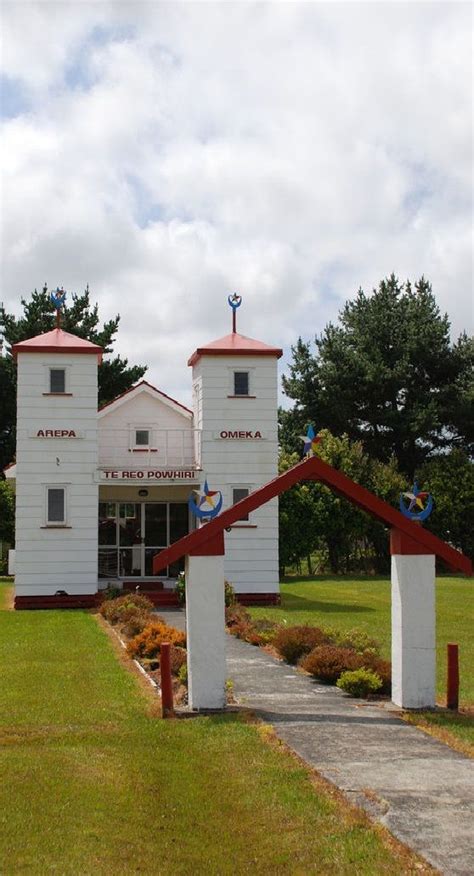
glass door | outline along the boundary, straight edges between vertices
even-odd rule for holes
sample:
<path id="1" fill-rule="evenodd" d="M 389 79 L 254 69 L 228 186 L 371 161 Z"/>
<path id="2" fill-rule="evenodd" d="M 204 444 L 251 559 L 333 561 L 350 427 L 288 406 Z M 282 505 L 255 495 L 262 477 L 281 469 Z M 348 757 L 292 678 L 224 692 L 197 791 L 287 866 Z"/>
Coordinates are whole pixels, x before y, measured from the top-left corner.
<path id="1" fill-rule="evenodd" d="M 99 577 L 110 578 L 153 577 L 153 557 L 162 550 L 189 532 L 189 513 L 187 503 L 157 502 L 153 503 L 129 502 L 100 502 L 99 507 Z M 176 577 L 184 567 L 184 561 L 181 560 L 161 572 L 162 577 Z"/>
<path id="2" fill-rule="evenodd" d="M 153 557 L 168 544 L 168 503 L 147 503 L 144 506 L 144 530 L 144 576 L 153 576 L 153 568 L 152 570 Z"/>
<path id="3" fill-rule="evenodd" d="M 143 577 L 143 570 L 142 503 L 118 503 L 119 570 L 119 577 Z"/>

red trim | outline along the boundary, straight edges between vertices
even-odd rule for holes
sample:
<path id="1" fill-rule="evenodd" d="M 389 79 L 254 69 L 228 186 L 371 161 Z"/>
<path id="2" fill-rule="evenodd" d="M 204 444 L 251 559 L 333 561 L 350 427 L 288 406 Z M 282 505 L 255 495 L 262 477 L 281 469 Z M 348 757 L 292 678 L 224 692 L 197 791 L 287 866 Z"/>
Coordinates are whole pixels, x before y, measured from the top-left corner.
<path id="1" fill-rule="evenodd" d="M 281 605 L 281 597 L 279 593 L 237 593 L 235 594 L 237 602 L 243 605 Z"/>
<path id="2" fill-rule="evenodd" d="M 102 405 L 99 409 L 99 414 L 108 407 L 132 392 L 142 386 L 146 386 L 151 389 L 159 395 L 169 400 L 184 410 L 188 413 L 192 414 L 194 412 L 176 400 L 145 380 L 141 380 L 140 382 L 129 388 L 109 402 Z"/>
<path id="3" fill-rule="evenodd" d="M 100 594 L 76 594 L 78 595 L 56 596 L 44 596 L 40 595 L 36 596 L 15 596 L 14 606 L 16 610 L 56 609 L 93 608 L 100 602 Z"/>
<path id="4" fill-rule="evenodd" d="M 5 472 L 16 465 L 16 461 L 13 461 L 3 468 L 3 472 Z"/>
<path id="5" fill-rule="evenodd" d="M 143 581 L 131 579 L 123 582 L 122 588 L 124 592 L 135 592 L 138 586 L 138 592 L 146 593 L 147 590 L 154 591 L 163 591 L 164 587 L 162 580 L 155 581 Z"/>
<path id="6" fill-rule="evenodd" d="M 69 393 L 63 392 L 65 393 L 53 392 L 46 392 L 42 393 L 43 396 L 47 396 L 64 397 L 64 396 L 71 397 L 73 396 L 73 393 L 67 392 Z"/>
<path id="7" fill-rule="evenodd" d="M 472 563 L 470 559 L 416 523 L 403 516 L 400 512 L 317 457 L 310 457 L 299 463 L 224 511 L 205 526 L 195 530 L 155 556 L 153 560 L 153 573 L 157 574 L 161 569 L 193 551 L 239 520 L 247 516 L 259 507 L 300 481 L 309 480 L 319 481 L 363 510 L 373 517 L 391 528 L 396 528 L 440 558 L 453 569 L 472 575 Z"/>
<path id="8" fill-rule="evenodd" d="M 215 535 L 212 539 L 208 540 L 204 543 L 199 545 L 188 554 L 191 556 L 220 556 L 225 554 L 224 539 L 223 531 L 221 531 Z"/>
<path id="9" fill-rule="evenodd" d="M 433 550 L 427 548 L 403 532 L 393 527 L 390 532 L 390 555 L 426 555 L 433 554 Z"/>
<path id="10" fill-rule="evenodd" d="M 459 661 L 458 644 L 454 643 L 447 643 L 447 708 L 457 710 L 459 706 Z"/>
<path id="11" fill-rule="evenodd" d="M 256 399 L 256 395 L 228 395 L 227 398 L 232 399 Z"/>

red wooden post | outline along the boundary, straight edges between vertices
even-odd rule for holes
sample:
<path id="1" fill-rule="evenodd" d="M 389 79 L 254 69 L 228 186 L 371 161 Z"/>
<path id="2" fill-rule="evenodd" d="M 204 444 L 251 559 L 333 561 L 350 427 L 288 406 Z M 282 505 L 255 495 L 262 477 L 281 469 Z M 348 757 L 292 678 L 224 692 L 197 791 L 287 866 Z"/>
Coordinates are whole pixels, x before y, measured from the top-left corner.
<path id="1" fill-rule="evenodd" d="M 459 667 L 458 644 L 448 643 L 447 648 L 447 708 L 457 710 L 459 705 Z"/>
<path id="2" fill-rule="evenodd" d="M 160 647 L 160 663 L 161 685 L 162 717 L 165 718 L 174 716 L 173 698 L 171 674 L 170 653 L 171 644 L 167 643 L 162 643 Z"/>

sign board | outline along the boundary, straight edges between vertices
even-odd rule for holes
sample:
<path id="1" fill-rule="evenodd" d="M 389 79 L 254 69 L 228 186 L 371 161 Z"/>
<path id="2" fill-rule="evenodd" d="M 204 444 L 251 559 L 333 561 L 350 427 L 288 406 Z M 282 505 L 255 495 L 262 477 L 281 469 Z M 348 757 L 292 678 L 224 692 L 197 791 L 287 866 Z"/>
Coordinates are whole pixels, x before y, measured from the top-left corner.
<path id="1" fill-rule="evenodd" d="M 263 440 L 267 436 L 261 430 L 233 430 L 229 429 L 227 430 L 222 430 L 214 435 L 215 439 L 228 440 Z"/>
<path id="2" fill-rule="evenodd" d="M 153 469 L 135 470 L 129 470 L 117 469 L 115 470 L 100 471 L 100 477 L 101 481 L 133 481 L 137 480 L 146 481 L 198 481 L 199 477 L 197 472 L 193 470 L 168 470 L 164 469 L 160 470 Z"/>
<path id="3" fill-rule="evenodd" d="M 44 428 L 29 432 L 29 437 L 45 439 L 75 439 L 84 437 L 83 431 L 66 428 Z"/>

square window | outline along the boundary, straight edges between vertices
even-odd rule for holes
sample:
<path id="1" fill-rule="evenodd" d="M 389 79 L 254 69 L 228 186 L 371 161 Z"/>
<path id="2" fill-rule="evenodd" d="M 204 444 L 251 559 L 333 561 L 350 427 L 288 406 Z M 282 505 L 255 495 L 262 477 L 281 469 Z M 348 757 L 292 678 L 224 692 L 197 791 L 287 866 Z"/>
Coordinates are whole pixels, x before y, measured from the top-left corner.
<path id="1" fill-rule="evenodd" d="M 65 393 L 66 385 L 66 378 L 65 369 L 50 368 L 50 393 Z"/>
<path id="2" fill-rule="evenodd" d="M 149 430 L 145 429 L 136 429 L 135 432 L 135 445 L 138 447 L 149 447 Z"/>
<path id="3" fill-rule="evenodd" d="M 57 488 L 47 488 L 47 524 L 61 524 L 65 523 L 65 487 Z"/>
<path id="4" fill-rule="evenodd" d="M 234 395 L 239 396 L 249 396 L 249 372 L 234 371 Z"/>
<path id="5" fill-rule="evenodd" d="M 249 495 L 249 488 L 233 488 L 233 505 L 245 498 Z M 246 521 L 250 520 L 248 514 L 239 518 L 239 520 Z"/>

